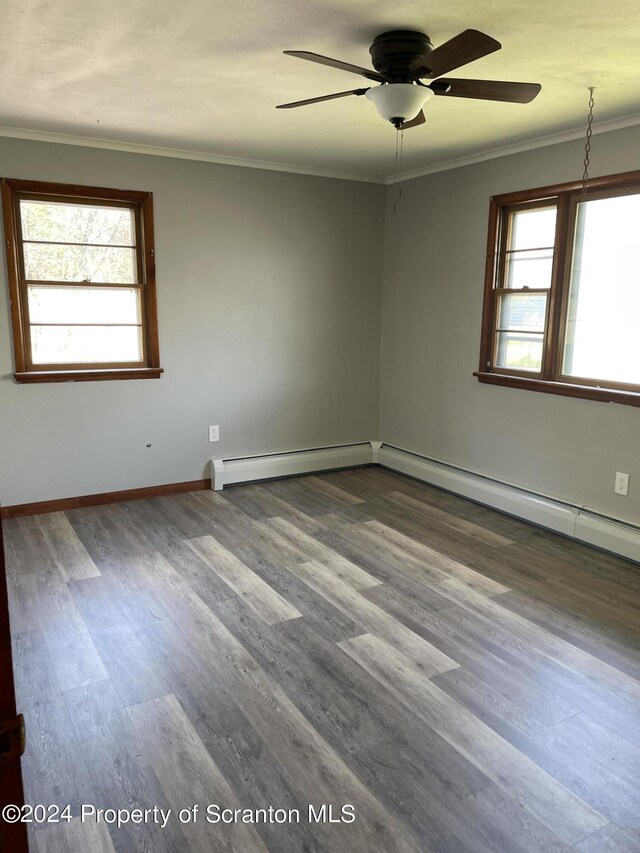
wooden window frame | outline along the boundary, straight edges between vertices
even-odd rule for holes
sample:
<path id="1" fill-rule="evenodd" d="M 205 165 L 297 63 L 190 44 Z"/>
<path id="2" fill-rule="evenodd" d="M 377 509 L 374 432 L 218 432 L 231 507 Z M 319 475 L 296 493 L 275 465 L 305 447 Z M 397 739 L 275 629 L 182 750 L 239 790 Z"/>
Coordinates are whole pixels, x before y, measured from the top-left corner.
<path id="1" fill-rule="evenodd" d="M 163 371 L 160 365 L 155 278 L 155 255 L 152 193 L 75 185 L 2 178 L 1 188 L 15 365 L 14 379 L 18 383 L 31 383 L 159 378 Z M 26 280 L 19 202 L 26 199 L 91 205 L 102 204 L 112 207 L 125 207 L 133 211 L 136 237 L 137 282 L 129 286 L 139 289 L 140 293 L 143 362 L 115 363 L 104 362 L 49 365 L 34 365 L 32 361 L 27 287 L 34 282 Z M 59 285 L 80 286 L 82 282 L 46 281 L 44 285 Z M 115 288 L 117 284 L 95 282 L 96 287 Z"/>
<path id="2" fill-rule="evenodd" d="M 498 195 L 491 198 L 490 205 L 479 368 L 474 374 L 481 383 L 594 400 L 640 406 L 640 385 L 563 375 L 562 365 L 574 241 L 574 230 L 577 207 L 582 197 L 582 180 L 568 183 Z M 555 239 L 550 287 L 548 293 L 543 342 L 542 366 L 538 373 L 494 366 L 499 293 L 504 293 L 505 258 L 511 215 L 514 211 L 552 205 L 557 207 Z M 640 170 L 588 180 L 586 200 L 627 195 L 640 190 Z"/>

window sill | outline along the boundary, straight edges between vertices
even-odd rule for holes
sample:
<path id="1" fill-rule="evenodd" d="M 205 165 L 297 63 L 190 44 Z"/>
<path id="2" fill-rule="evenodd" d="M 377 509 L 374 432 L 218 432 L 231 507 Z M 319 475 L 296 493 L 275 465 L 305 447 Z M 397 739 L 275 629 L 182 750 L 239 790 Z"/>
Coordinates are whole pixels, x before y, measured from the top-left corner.
<path id="1" fill-rule="evenodd" d="M 26 384 L 60 382 L 104 381 L 109 380 L 152 379 L 160 378 L 163 368 L 117 368 L 113 369 L 65 370 L 19 372 L 14 374 L 15 383 Z"/>
<path id="2" fill-rule="evenodd" d="M 524 377 L 484 372 L 473 372 L 479 382 L 506 387 L 522 389 L 565 396 L 581 398 L 604 402 L 611 402 L 640 407 L 640 392 L 636 392 L 595 386 L 575 384 L 537 379 L 529 379 Z"/>

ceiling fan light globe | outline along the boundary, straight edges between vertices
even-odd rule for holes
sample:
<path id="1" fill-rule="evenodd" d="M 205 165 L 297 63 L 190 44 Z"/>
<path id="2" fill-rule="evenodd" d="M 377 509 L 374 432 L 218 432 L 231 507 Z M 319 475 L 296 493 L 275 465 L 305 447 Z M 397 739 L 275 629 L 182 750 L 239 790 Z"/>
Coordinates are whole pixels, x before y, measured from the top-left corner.
<path id="1" fill-rule="evenodd" d="M 375 106 L 381 117 L 388 121 L 409 121 L 416 117 L 428 99 L 434 94 L 429 88 L 413 84 L 397 83 L 390 83 L 371 88 L 366 92 L 366 96 Z"/>

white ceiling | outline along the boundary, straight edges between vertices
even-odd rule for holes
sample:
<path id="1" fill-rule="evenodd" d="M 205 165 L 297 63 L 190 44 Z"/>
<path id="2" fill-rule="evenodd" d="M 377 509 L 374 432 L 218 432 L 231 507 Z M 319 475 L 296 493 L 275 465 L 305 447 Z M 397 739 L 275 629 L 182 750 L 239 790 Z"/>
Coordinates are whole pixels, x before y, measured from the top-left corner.
<path id="1" fill-rule="evenodd" d="M 237 3 L 214 0 L 5 0 L 0 38 L 0 126 L 175 149 L 222 157 L 243 158 L 370 180 L 382 180 L 394 171 L 395 131 L 380 118 L 366 98 L 349 98 L 287 111 L 275 111 L 276 104 L 368 85 L 361 77 L 282 55 L 282 49 L 308 50 L 369 67 L 368 48 L 375 35 L 388 29 L 409 28 L 425 30 L 436 47 L 466 28 L 479 29 L 503 43 L 503 49 L 448 76 L 541 82 L 543 91 L 531 105 L 516 105 L 438 98 L 426 104 L 427 124 L 405 132 L 405 172 L 584 126 L 589 84 L 596 86 L 596 122 L 618 119 L 640 113 L 640 19 L 637 0 L 532 0 L 450 0 L 437 4 L 408 0 L 391 5 L 358 0 L 247 0 Z"/>

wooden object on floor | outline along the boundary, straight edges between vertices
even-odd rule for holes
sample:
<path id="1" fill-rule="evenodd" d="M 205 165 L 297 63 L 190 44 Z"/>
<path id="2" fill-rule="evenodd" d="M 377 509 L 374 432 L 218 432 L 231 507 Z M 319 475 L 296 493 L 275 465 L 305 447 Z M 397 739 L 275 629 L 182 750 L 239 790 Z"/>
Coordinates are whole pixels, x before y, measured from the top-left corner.
<path id="1" fill-rule="evenodd" d="M 22 720 L 18 715 L 15 693 L 6 570 L 2 522 L 0 517 L 0 712 L 0 809 L 13 805 L 19 808 L 24 802 L 21 766 L 21 744 Z M 0 818 L 0 851 L 13 851 L 13 853 L 24 853 L 28 848 L 26 826 L 21 823 L 11 823 Z"/>

